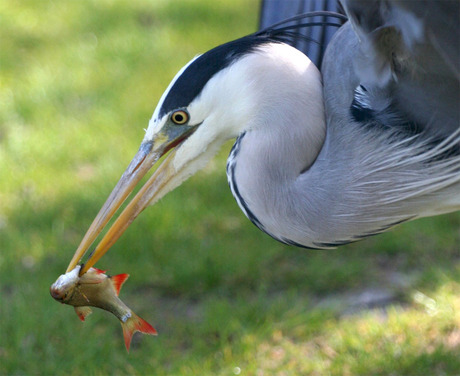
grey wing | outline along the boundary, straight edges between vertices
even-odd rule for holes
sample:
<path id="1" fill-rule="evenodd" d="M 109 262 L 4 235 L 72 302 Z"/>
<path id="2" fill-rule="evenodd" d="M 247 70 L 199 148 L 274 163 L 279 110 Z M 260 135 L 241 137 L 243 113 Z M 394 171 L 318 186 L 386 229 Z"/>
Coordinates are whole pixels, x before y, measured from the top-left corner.
<path id="1" fill-rule="evenodd" d="M 336 27 L 324 25 L 298 29 L 300 36 L 290 36 L 290 44 L 307 54 L 314 63 L 330 76 L 324 79 L 330 83 L 325 88 L 325 97 L 330 103 L 329 109 L 335 108 L 340 112 L 353 112 L 359 116 L 355 120 L 369 121 L 370 117 L 387 127 L 396 127 L 411 134 L 424 132 L 424 137 L 443 140 L 459 130 L 460 118 L 460 1 L 444 0 L 342 0 L 343 5 L 353 30 L 336 33 Z M 342 11 L 338 1 L 332 0 L 263 0 L 260 15 L 260 27 L 263 28 L 294 15 L 319 10 Z M 325 48 L 333 38 L 343 39 L 329 51 L 329 68 L 322 64 Z M 318 23 L 329 21 L 322 15 L 309 20 Z"/>
<path id="2" fill-rule="evenodd" d="M 354 70 L 360 85 L 366 90 L 358 94 L 362 106 L 376 113 L 381 110 L 382 122 L 390 122 L 402 117 L 409 127 L 414 128 L 435 139 L 444 139 L 457 132 L 460 125 L 460 2 L 447 0 L 421 0 L 417 1 L 387 0 L 344 0 L 343 3 L 359 45 L 356 55 L 353 60 Z M 388 110 L 382 112 L 382 107 L 389 106 Z"/>
<path id="3" fill-rule="evenodd" d="M 340 8 L 338 1 L 334 0 L 263 0 L 260 13 L 260 29 L 263 29 L 280 21 L 299 14 L 315 11 L 327 11 L 338 12 Z M 326 25 L 322 25 L 299 29 L 299 33 L 304 37 L 299 36 L 290 38 L 290 44 L 303 52 L 314 62 L 317 67 L 321 66 L 323 56 L 327 45 L 336 31 L 337 27 Z M 318 23 L 336 20 L 323 16 L 318 16 L 310 19 L 311 22 Z M 291 24 L 301 24 L 301 19 Z"/>
<path id="4" fill-rule="evenodd" d="M 460 17 L 460 2 L 456 0 L 395 0 L 383 1 L 343 0 L 348 15 L 355 27 L 362 29 L 365 33 L 369 34 L 381 27 L 388 27 L 393 26 L 402 33 L 404 41 L 410 47 L 416 42 L 423 42 L 433 47 L 447 68 L 451 70 L 453 75 L 460 79 L 460 31 L 459 27 Z M 421 59 L 423 55 L 414 56 Z"/>

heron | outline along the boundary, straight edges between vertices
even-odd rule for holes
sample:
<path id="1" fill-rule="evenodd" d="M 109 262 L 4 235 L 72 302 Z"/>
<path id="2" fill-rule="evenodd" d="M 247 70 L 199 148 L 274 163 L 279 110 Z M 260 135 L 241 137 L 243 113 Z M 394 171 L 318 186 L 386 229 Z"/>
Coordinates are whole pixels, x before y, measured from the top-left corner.
<path id="1" fill-rule="evenodd" d="M 228 139 L 236 139 L 227 161 L 226 170 L 230 189 L 242 211 L 258 228 L 280 242 L 305 248 L 328 249 L 376 235 L 407 221 L 454 211 L 460 208 L 460 99 L 459 2 L 451 1 L 345 0 L 343 5 L 348 21 L 338 28 L 325 52 L 320 72 L 307 56 L 287 43 L 289 37 L 297 35 L 299 27 L 315 26 L 310 17 L 322 14 L 339 22 L 344 18 L 341 14 L 315 12 L 297 17 L 301 24 L 292 25 L 292 19 L 216 47 L 192 59 L 175 76 L 159 100 L 139 149 L 95 218 L 72 258 L 67 271 L 73 269 L 142 178 L 164 156 L 161 163 L 117 218 L 93 250 L 79 273 L 84 274 L 118 239 L 137 216 L 206 165 Z"/>

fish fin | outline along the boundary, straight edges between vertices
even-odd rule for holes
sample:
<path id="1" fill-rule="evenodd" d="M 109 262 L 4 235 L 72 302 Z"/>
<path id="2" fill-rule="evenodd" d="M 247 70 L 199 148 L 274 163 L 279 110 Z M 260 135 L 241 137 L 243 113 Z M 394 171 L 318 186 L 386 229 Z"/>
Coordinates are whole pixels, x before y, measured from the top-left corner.
<path id="1" fill-rule="evenodd" d="M 138 331 L 146 334 L 153 335 L 157 335 L 157 331 L 146 321 L 131 311 L 130 314 L 132 315 L 124 322 L 120 321 L 122 326 L 124 339 L 126 348 L 129 353 L 130 344 L 134 333 Z"/>
<path id="2" fill-rule="evenodd" d="M 92 267 L 88 270 L 88 272 L 81 276 L 80 281 L 81 284 L 96 284 L 101 283 L 108 277 L 103 270 Z"/>
<path id="3" fill-rule="evenodd" d="M 94 271 L 100 274 L 105 274 L 106 272 L 107 271 L 103 270 L 97 268 L 93 267 L 91 268 L 95 270 Z"/>
<path id="4" fill-rule="evenodd" d="M 82 307 L 74 307 L 76 313 L 81 321 L 85 321 L 86 317 L 92 313 L 92 311 L 90 307 L 84 306 Z"/>
<path id="5" fill-rule="evenodd" d="M 129 275 L 130 274 L 122 273 L 124 274 L 119 274 L 111 277 L 111 279 L 113 282 L 114 287 L 116 292 L 117 297 L 118 296 L 122 286 L 124 282 L 128 279 Z"/>

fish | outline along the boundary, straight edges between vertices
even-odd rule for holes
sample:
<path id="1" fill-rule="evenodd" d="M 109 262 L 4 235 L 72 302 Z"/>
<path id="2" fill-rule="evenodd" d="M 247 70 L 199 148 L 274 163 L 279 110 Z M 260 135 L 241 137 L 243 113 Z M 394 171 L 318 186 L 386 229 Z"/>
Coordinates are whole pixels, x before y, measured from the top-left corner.
<path id="1" fill-rule="evenodd" d="M 81 321 L 85 321 L 86 317 L 93 312 L 90 307 L 96 307 L 110 312 L 119 319 L 122 327 L 125 345 L 128 352 L 130 347 L 131 341 L 134 333 L 139 332 L 151 335 L 157 335 L 157 331 L 146 321 L 137 315 L 125 304 L 121 300 L 118 296 L 122 286 L 129 276 L 129 274 L 120 274 L 113 276 L 108 275 L 105 271 L 92 267 L 84 275 L 78 276 L 82 265 L 79 265 L 67 273 L 60 276 L 50 287 L 50 294 L 54 299 L 63 304 L 74 306 L 75 311 Z"/>

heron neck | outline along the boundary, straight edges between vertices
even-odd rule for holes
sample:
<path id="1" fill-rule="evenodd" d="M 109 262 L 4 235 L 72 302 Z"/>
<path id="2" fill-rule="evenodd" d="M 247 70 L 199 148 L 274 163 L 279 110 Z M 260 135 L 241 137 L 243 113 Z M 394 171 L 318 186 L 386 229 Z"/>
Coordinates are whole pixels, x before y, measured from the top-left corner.
<path id="1" fill-rule="evenodd" d="M 228 159 L 227 170 L 230 187 L 239 205 L 248 217 L 261 229 L 280 241 L 290 242 L 288 237 L 289 229 L 281 229 L 280 226 L 293 220 L 291 207 L 297 205 L 292 193 L 296 188 L 297 181 L 302 174 L 310 169 L 317 159 L 326 137 L 326 130 L 320 74 L 314 66 L 310 66 L 308 75 L 286 83 L 276 88 L 276 92 L 268 90 L 258 90 L 259 96 L 256 103 L 259 116 L 253 118 L 252 122 L 236 141 Z"/>

